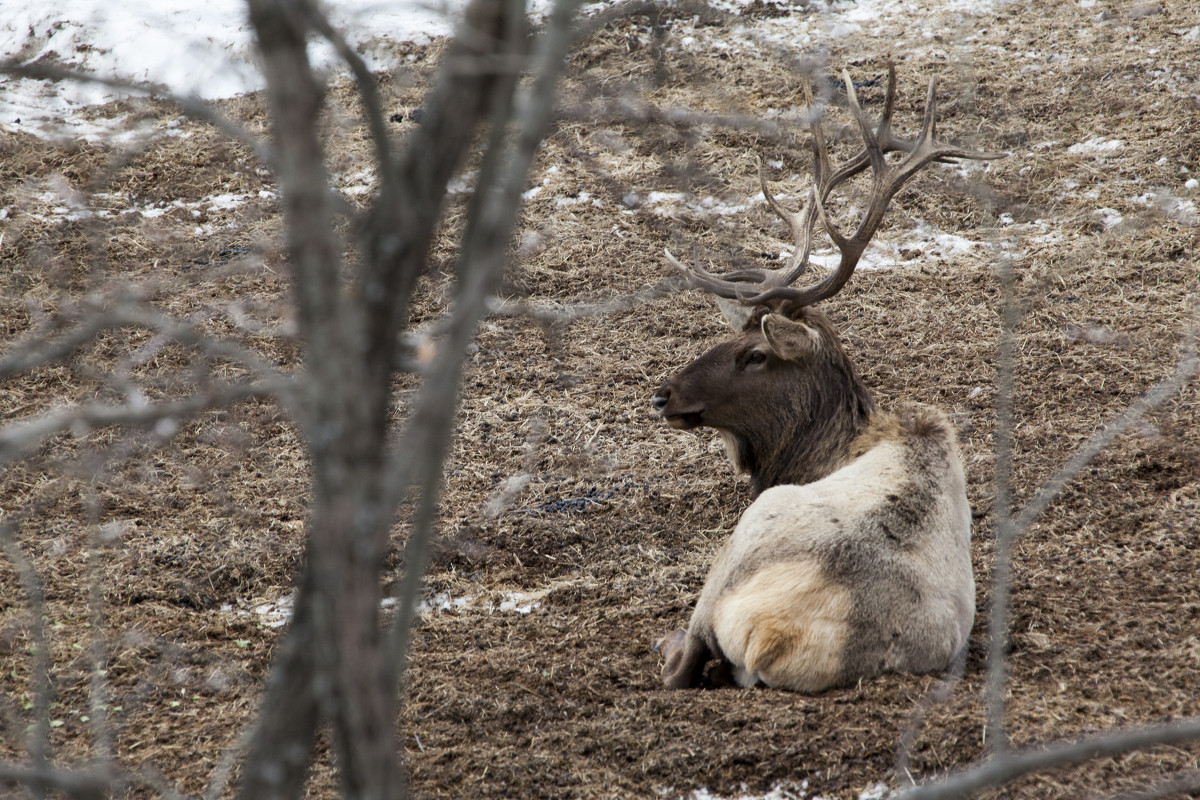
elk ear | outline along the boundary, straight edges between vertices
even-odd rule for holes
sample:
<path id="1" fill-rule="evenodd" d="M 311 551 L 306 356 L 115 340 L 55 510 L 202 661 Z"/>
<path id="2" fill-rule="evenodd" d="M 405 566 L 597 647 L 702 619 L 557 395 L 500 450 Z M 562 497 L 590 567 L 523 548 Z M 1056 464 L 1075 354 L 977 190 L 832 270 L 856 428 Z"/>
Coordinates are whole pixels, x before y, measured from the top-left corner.
<path id="1" fill-rule="evenodd" d="M 722 314 L 736 332 L 741 332 L 747 328 L 755 311 L 754 307 L 745 305 L 734 301 L 719 297 L 714 297 L 717 305 Z"/>
<path id="2" fill-rule="evenodd" d="M 770 346 L 779 357 L 786 360 L 801 361 L 813 356 L 821 347 L 821 334 L 815 329 L 801 322 L 791 320 L 781 315 L 772 313 L 762 317 L 762 331 Z"/>

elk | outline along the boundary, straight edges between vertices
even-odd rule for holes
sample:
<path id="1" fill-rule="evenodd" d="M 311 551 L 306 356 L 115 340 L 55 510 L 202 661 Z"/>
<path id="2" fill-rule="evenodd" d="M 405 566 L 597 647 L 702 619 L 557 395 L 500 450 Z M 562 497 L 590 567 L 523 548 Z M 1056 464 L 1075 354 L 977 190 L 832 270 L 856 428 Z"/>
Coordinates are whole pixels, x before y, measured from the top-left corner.
<path id="1" fill-rule="evenodd" d="M 682 264 L 667 251 L 667 260 L 695 286 L 714 294 L 737 334 L 700 356 L 656 392 L 652 404 L 666 422 L 678 430 L 708 426 L 721 433 L 736 469 L 749 474 L 756 496 L 712 565 L 687 629 L 674 630 L 656 642 L 664 656 L 663 681 L 668 689 L 700 684 L 708 661 L 719 660 L 718 674 L 737 682 L 814 693 L 889 671 L 922 673 L 946 668 L 965 646 L 974 620 L 974 584 L 970 556 L 971 517 L 956 431 L 942 410 L 907 402 L 888 412 L 878 410 L 841 345 L 832 322 L 814 306 L 845 286 L 898 189 L 927 163 L 999 157 L 943 144 L 935 135 L 935 82 L 929 84 L 921 133 L 912 143 L 893 134 L 891 122 L 897 82 L 892 66 L 881 118 L 873 125 L 858 102 L 850 76 L 844 75 L 849 105 L 865 144 L 861 152 L 833 170 L 818 119 L 811 124 L 814 182 L 800 211 L 792 214 L 772 195 L 759 162 L 759 178 L 765 200 L 791 229 L 796 251 L 781 269 L 746 269 L 719 275 Z M 844 236 L 827 215 L 826 204 L 832 190 L 870 166 L 874 181 L 854 234 Z M 839 265 L 823 279 L 803 288 L 792 285 L 806 270 L 817 218 L 840 252 Z M 887 152 L 908 153 L 900 162 L 889 163 Z"/>

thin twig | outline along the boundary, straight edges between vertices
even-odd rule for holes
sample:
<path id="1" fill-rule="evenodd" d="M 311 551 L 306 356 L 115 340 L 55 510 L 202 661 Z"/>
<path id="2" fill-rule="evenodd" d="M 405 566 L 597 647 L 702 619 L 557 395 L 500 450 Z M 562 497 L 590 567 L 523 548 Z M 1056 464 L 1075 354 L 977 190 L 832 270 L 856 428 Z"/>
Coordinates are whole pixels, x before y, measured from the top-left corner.
<path id="1" fill-rule="evenodd" d="M 428 377 L 421 393 L 430 404 L 417 411 L 402 444 L 388 464 L 392 487 L 407 486 L 423 466 L 426 472 L 421 483 L 429 490 L 433 464 L 416 465 L 410 455 L 415 452 L 445 453 L 466 349 L 502 274 L 507 249 L 503 246 L 511 235 L 534 154 L 552 120 L 557 83 L 565 67 L 565 56 L 571 42 L 571 22 L 580 0 L 557 0 L 532 56 L 534 77 L 515 110 L 516 133 L 511 144 L 504 148 L 507 136 L 497 135 L 480 170 L 480 185 L 495 186 L 495 191 L 478 193 L 460 255 L 460 286 L 455 312 L 456 320 L 444 345 L 445 358 L 441 369 Z M 418 597 L 429 552 L 429 519 L 422 499 L 421 527 L 412 529 L 407 550 L 406 573 L 398 592 L 399 609 L 389 637 L 389 674 L 397 682 L 405 668 Z M 485 183 L 484 171 L 494 171 L 494 180 Z M 432 416 L 435 424 L 425 422 Z"/>
<path id="2" fill-rule="evenodd" d="M 1158 745 L 1178 744 L 1200 738 L 1200 718 L 1191 718 L 1170 724 L 1120 731 L 1116 733 L 1057 744 L 1038 749 L 1001 754 L 978 766 L 942 779 L 897 792 L 894 800 L 962 800 L 978 792 L 1004 785 L 1025 775 L 1045 769 L 1075 765 L 1095 758 L 1114 756 Z"/>
<path id="3" fill-rule="evenodd" d="M 340 30 L 334 27 L 316 3 L 306 3 L 305 7 L 310 23 L 317 32 L 331 43 L 339 55 L 349 66 L 354 76 L 365 111 L 364 115 L 375 149 L 377 164 L 390 164 L 392 160 L 390 140 L 384 121 L 386 117 L 375 77 L 359 54 L 353 49 Z M 392 181 L 395 176 L 391 170 L 383 170 L 380 174 L 381 181 Z"/>
<path id="4" fill-rule="evenodd" d="M 169 432 L 173 432 L 179 422 L 211 408 L 228 406 L 247 399 L 274 397 L 291 390 L 292 382 L 262 381 L 219 385 L 206 391 L 178 399 L 117 405 L 98 402 L 76 407 L 59 408 L 31 418 L 20 420 L 0 429 L 0 464 L 11 462 L 38 445 L 46 437 L 69 431 L 85 432 L 92 428 L 113 425 L 151 425 L 162 422 L 170 422 Z"/>
<path id="5" fill-rule="evenodd" d="M 907 780 L 911 786 L 913 782 L 909 767 L 912 749 L 924 725 L 925 720 L 931 710 L 945 702 L 961 680 L 965 671 L 967 648 L 965 644 L 952 661 L 944 675 L 922 701 L 918 708 L 911 716 L 909 722 L 898 743 L 894 771 L 897 780 Z"/>
<path id="6" fill-rule="evenodd" d="M 1113 800 L 1156 800 L 1176 794 L 1193 793 L 1200 788 L 1200 771 L 1189 771 L 1150 787 L 1119 795 Z"/>
<path id="7" fill-rule="evenodd" d="M 108 696 L 106 678 L 106 645 L 103 626 L 104 616 L 104 589 L 102 563 L 102 553 L 104 545 L 97 519 L 93 519 L 89 527 L 87 559 L 88 591 L 88 618 L 91 631 L 89 646 L 91 666 L 89 702 L 90 724 L 94 739 L 93 761 L 97 769 L 107 769 L 113 757 L 113 737 L 108 716 Z M 93 490 L 88 502 L 91 514 L 95 515 L 99 502 Z"/>
<path id="8" fill-rule="evenodd" d="M 115 774 L 105 770 L 75 770 L 44 764 L 40 766 L 28 767 L 0 762 L 0 783 L 16 784 L 26 787 L 37 796 L 44 797 L 51 790 L 79 800 L 100 800 L 108 795 L 118 785 L 124 783 Z"/>
<path id="9" fill-rule="evenodd" d="M 562 325 L 583 319 L 620 313 L 665 296 L 673 295 L 690 287 L 684 278 L 672 277 L 644 289 L 603 300 L 571 304 L 554 304 L 523 299 L 508 299 L 493 297 L 488 301 L 488 312 L 494 316 L 527 318 L 543 324 Z"/>
<path id="10" fill-rule="evenodd" d="M 0 378 L 66 359 L 101 332 L 127 327 L 147 328 L 183 345 L 196 347 L 212 356 L 238 362 L 250 369 L 260 378 L 285 383 L 287 377 L 260 355 L 225 338 L 208 335 L 192 324 L 173 318 L 150 307 L 136 302 L 131 298 L 119 296 L 114 300 L 95 298 L 68 312 L 66 316 L 78 316 L 78 321 L 60 335 L 43 338 L 27 338 L 0 359 Z"/>
<path id="11" fill-rule="evenodd" d="M 1011 419 L 1005 419 L 1005 392 L 1011 396 L 1013 355 L 1011 334 L 1016 322 L 1016 303 L 1009 301 L 1006 306 L 998 383 L 1001 417 L 997 426 L 997 551 L 993 587 L 992 640 L 989 652 L 987 732 L 992 758 L 985 763 L 945 779 L 916 787 L 897 796 L 909 800 L 927 800 L 931 798 L 961 798 L 985 789 L 1003 785 L 1023 775 L 1045 768 L 1071 765 L 1099 756 L 1119 754 L 1159 744 L 1168 744 L 1200 738 L 1200 719 L 1118 733 L 1016 754 L 1008 754 L 1004 740 L 1005 646 L 1009 592 L 1008 581 L 1012 545 L 1059 493 L 1100 452 L 1147 413 L 1177 394 L 1200 370 L 1197 340 L 1200 330 L 1200 306 L 1193 313 L 1193 320 L 1185 334 L 1182 349 L 1174 374 L 1160 382 L 1080 446 L 1056 475 L 1044 484 L 1020 513 L 1010 515 L 1007 496 L 1000 493 L 1011 479 L 1011 463 L 1002 450 L 1006 438 L 1011 436 Z"/>
<path id="12" fill-rule="evenodd" d="M 255 734 L 260 717 L 255 716 L 249 723 L 244 726 L 232 744 L 225 749 L 210 777 L 203 796 L 205 800 L 218 800 L 224 793 L 234 768 L 247 750 Z"/>
<path id="13" fill-rule="evenodd" d="M 1026 506 L 1015 516 L 1013 526 L 1018 535 L 1024 532 L 1049 505 L 1068 483 L 1075 478 L 1090 461 L 1113 441 L 1133 426 L 1146 414 L 1172 397 L 1200 372 L 1200 357 L 1197 350 L 1197 341 L 1200 334 L 1200 304 L 1198 304 L 1191 324 L 1185 334 L 1181 355 L 1174 374 L 1153 387 L 1123 412 L 1101 428 L 1081 446 L 1054 476 L 1043 484 Z"/>
<path id="14" fill-rule="evenodd" d="M 13 525 L 6 521 L 0 521 L 0 547 L 14 568 L 23 587 L 28 601 L 30 613 L 30 634 L 33 657 L 31 668 L 31 686 L 33 723 L 25 739 L 25 749 L 29 754 L 31 763 L 30 774 L 41 774 L 53 771 L 49 761 L 50 705 L 50 655 L 45 623 L 45 596 L 40 576 L 15 539 Z M 37 783 L 28 785 L 36 798 L 44 798 L 47 786 Z M 0 770 L 0 778 L 5 776 Z"/>
<path id="15" fill-rule="evenodd" d="M 1015 366 L 1015 332 L 1021 312 L 1015 293 L 1014 276 L 1009 262 L 1002 259 L 997 266 L 1003 294 L 1002 325 L 999 344 L 997 386 L 997 417 L 995 439 L 996 460 L 994 478 L 995 495 L 993 516 L 995 531 L 987 667 L 986 702 L 987 715 L 984 733 L 988 750 L 992 755 L 1003 753 L 1007 747 L 1005 724 L 1007 667 L 1006 662 L 1007 634 L 1010 593 L 1011 552 L 1017 531 L 1012 524 L 1011 508 L 1012 450 L 1012 400 Z"/>

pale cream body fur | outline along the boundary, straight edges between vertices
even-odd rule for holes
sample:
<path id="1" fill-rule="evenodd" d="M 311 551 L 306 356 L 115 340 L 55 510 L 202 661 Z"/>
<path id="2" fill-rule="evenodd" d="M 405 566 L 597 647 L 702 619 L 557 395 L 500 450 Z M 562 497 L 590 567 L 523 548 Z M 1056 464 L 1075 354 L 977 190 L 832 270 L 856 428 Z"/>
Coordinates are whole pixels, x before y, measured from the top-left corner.
<path id="1" fill-rule="evenodd" d="M 866 451 L 823 479 L 804 485 L 781 485 L 764 491 L 745 513 L 709 573 L 687 632 L 730 663 L 735 678 L 742 686 L 761 684 L 813 693 L 887 671 L 925 672 L 945 668 L 966 643 L 974 618 L 974 586 L 970 558 L 970 515 L 962 466 L 952 426 L 939 410 L 909 405 L 896 414 L 879 414 L 859 440 Z"/>

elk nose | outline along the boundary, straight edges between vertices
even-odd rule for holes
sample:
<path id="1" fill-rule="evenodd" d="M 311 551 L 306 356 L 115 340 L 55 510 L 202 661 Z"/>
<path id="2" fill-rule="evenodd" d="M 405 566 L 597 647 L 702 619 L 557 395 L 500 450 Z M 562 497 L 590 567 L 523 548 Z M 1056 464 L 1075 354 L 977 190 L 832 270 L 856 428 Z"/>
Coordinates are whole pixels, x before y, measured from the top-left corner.
<path id="1" fill-rule="evenodd" d="M 667 387 L 663 387 L 655 393 L 652 399 L 652 404 L 655 410 L 660 414 L 664 411 L 670 400 L 670 389 Z"/>

